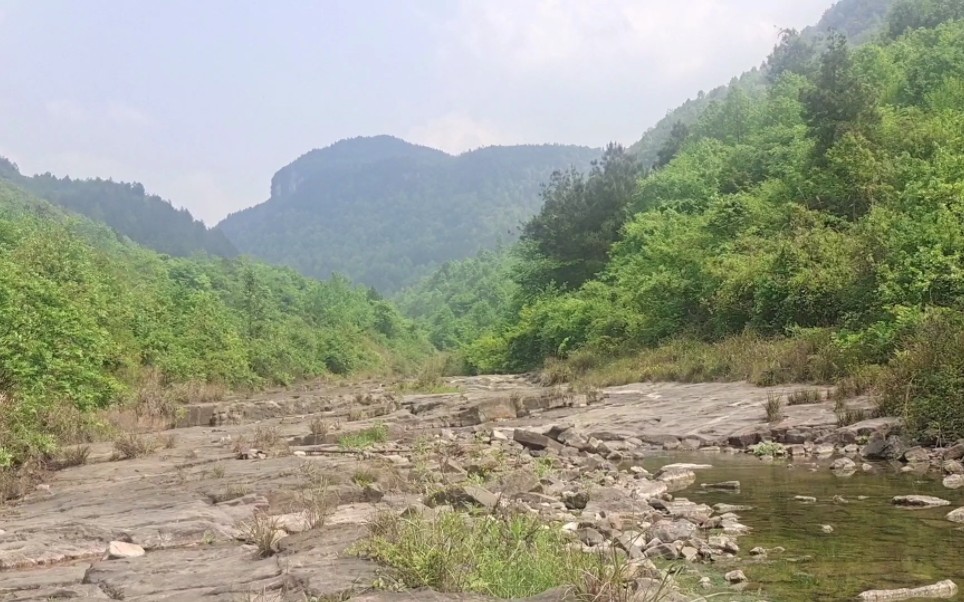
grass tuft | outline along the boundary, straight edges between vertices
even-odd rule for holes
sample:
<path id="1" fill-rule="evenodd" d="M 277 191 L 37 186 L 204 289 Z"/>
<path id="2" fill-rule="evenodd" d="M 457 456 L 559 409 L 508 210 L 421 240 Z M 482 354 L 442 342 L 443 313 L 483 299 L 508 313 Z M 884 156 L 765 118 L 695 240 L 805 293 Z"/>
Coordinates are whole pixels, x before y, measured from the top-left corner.
<path id="1" fill-rule="evenodd" d="M 240 525 L 242 539 L 246 542 L 255 546 L 259 557 L 263 558 L 271 556 L 277 552 L 277 542 L 281 537 L 280 533 L 281 529 L 278 519 L 260 511 L 256 511 L 251 520 L 245 522 Z"/>
<path id="2" fill-rule="evenodd" d="M 381 515 L 370 526 L 370 537 L 363 545 L 363 553 L 374 560 L 391 568 L 397 584 L 408 588 L 429 587 L 444 592 L 472 592 L 499 598 L 520 598 L 533 596 L 555 587 L 571 585 L 576 590 L 584 589 L 583 576 L 593 571 L 597 561 L 593 556 L 571 546 L 560 530 L 545 526 L 536 518 L 527 515 L 474 517 L 456 512 L 445 512 L 433 518 L 419 517 L 404 518 L 394 515 Z"/>
<path id="3" fill-rule="evenodd" d="M 346 449 L 353 449 L 358 450 L 365 449 L 388 440 L 388 427 L 382 424 L 377 424 L 369 428 L 351 433 L 348 433 L 339 438 L 339 445 Z"/>
<path id="4" fill-rule="evenodd" d="M 783 402 L 782 397 L 778 394 L 767 392 L 767 399 L 763 406 L 766 414 L 766 421 L 770 423 L 778 422 L 782 418 Z"/>
<path id="5" fill-rule="evenodd" d="M 812 388 L 810 389 L 801 389 L 793 392 L 787 396 L 787 404 L 791 406 L 798 405 L 806 405 L 820 403 L 823 399 L 823 395 L 819 389 Z"/>
<path id="6" fill-rule="evenodd" d="M 123 434 L 114 439 L 113 444 L 116 459 L 130 459 L 144 456 L 154 451 L 158 447 L 158 442 L 151 438 L 130 433 Z"/>

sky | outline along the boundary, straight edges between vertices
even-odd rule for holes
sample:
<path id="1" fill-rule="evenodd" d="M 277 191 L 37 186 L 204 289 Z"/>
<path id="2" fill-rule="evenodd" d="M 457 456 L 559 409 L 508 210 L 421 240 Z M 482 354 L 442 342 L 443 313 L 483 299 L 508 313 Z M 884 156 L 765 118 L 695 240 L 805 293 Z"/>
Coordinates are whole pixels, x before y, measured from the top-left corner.
<path id="1" fill-rule="evenodd" d="M 611 141 L 630 145 L 673 107 L 761 63 L 775 43 L 780 29 L 814 24 L 832 0 L 205 0 L 0 0 L 0 154 L 16 162 L 23 172 L 136 181 L 212 226 L 229 213 L 267 200 L 272 174 L 309 150 L 360 135 L 389 134 L 454 153 L 484 146 L 526 143 L 564 143 L 600 147 Z"/>

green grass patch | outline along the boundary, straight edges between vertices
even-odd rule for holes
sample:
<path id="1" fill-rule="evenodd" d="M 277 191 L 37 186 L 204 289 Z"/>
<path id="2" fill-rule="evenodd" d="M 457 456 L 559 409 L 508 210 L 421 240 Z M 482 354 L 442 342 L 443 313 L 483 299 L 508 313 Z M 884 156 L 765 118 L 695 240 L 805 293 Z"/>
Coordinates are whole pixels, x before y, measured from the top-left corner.
<path id="1" fill-rule="evenodd" d="M 585 577 L 598 563 L 596 557 L 569 547 L 567 539 L 557 528 L 548 527 L 535 518 L 520 515 L 506 518 L 488 516 L 476 517 L 448 511 L 432 519 L 420 517 L 404 518 L 392 515 L 382 516 L 372 523 L 370 537 L 364 545 L 362 552 L 374 560 L 391 568 L 393 577 L 406 588 L 430 587 L 443 592 L 472 592 L 502 598 L 529 597 L 556 587 L 569 585 L 581 587 Z"/>
<path id="2" fill-rule="evenodd" d="M 339 438 L 339 445 L 344 448 L 349 449 L 365 449 L 379 443 L 382 443 L 388 440 L 388 427 L 382 424 L 377 424 L 369 428 L 351 433 L 348 433 Z"/>

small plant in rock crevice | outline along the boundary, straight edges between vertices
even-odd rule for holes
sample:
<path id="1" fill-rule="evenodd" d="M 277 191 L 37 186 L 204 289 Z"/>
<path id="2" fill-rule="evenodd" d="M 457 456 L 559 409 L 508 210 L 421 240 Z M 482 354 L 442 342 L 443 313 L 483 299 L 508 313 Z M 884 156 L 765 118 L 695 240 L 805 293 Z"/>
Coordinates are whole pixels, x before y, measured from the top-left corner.
<path id="1" fill-rule="evenodd" d="M 766 414 L 766 421 L 770 423 L 778 422 L 782 417 L 783 401 L 780 395 L 768 391 L 767 395 L 767 399 L 763 406 Z"/>
<path id="2" fill-rule="evenodd" d="M 281 537 L 281 527 L 278 519 L 263 512 L 256 511 L 250 520 L 242 523 L 240 529 L 242 538 L 245 542 L 255 546 L 259 557 L 265 558 L 277 552 L 277 542 Z"/>

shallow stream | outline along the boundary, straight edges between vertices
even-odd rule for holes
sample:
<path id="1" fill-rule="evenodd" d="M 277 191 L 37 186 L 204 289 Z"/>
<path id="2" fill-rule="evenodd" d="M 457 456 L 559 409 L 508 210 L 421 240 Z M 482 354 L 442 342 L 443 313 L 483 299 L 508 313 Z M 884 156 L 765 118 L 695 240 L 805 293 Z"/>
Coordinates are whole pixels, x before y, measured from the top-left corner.
<path id="1" fill-rule="evenodd" d="M 829 462 L 764 462 L 749 454 L 666 453 L 649 458 L 643 465 L 650 471 L 670 462 L 713 464 L 713 469 L 698 471 L 696 484 L 674 495 L 711 505 L 721 502 L 753 506 L 752 510 L 738 511 L 742 522 L 754 530 L 739 539 L 743 569 L 754 589 L 761 588 L 772 602 L 802 602 L 852 600 L 863 590 L 922 586 L 952 578 L 964 592 L 964 527 L 944 519 L 947 512 L 964 504 L 964 490 L 946 490 L 936 474 L 920 475 L 899 472 L 899 467 L 876 463 L 874 473 L 857 473 L 849 477 L 836 477 L 828 468 Z M 890 504 L 894 495 L 929 494 L 950 501 L 952 505 L 935 509 L 908 510 Z M 703 490 L 699 484 L 738 480 L 742 486 L 739 492 Z M 757 545 L 768 549 L 785 547 L 784 553 L 771 553 L 765 561 L 754 559 L 748 552 Z M 817 497 L 817 503 L 803 503 L 793 499 L 795 495 Z M 833 533 L 823 533 L 822 525 L 832 525 Z M 953 599 L 964 601 L 963 592 Z M 833 499 L 841 495 L 847 503 Z"/>

